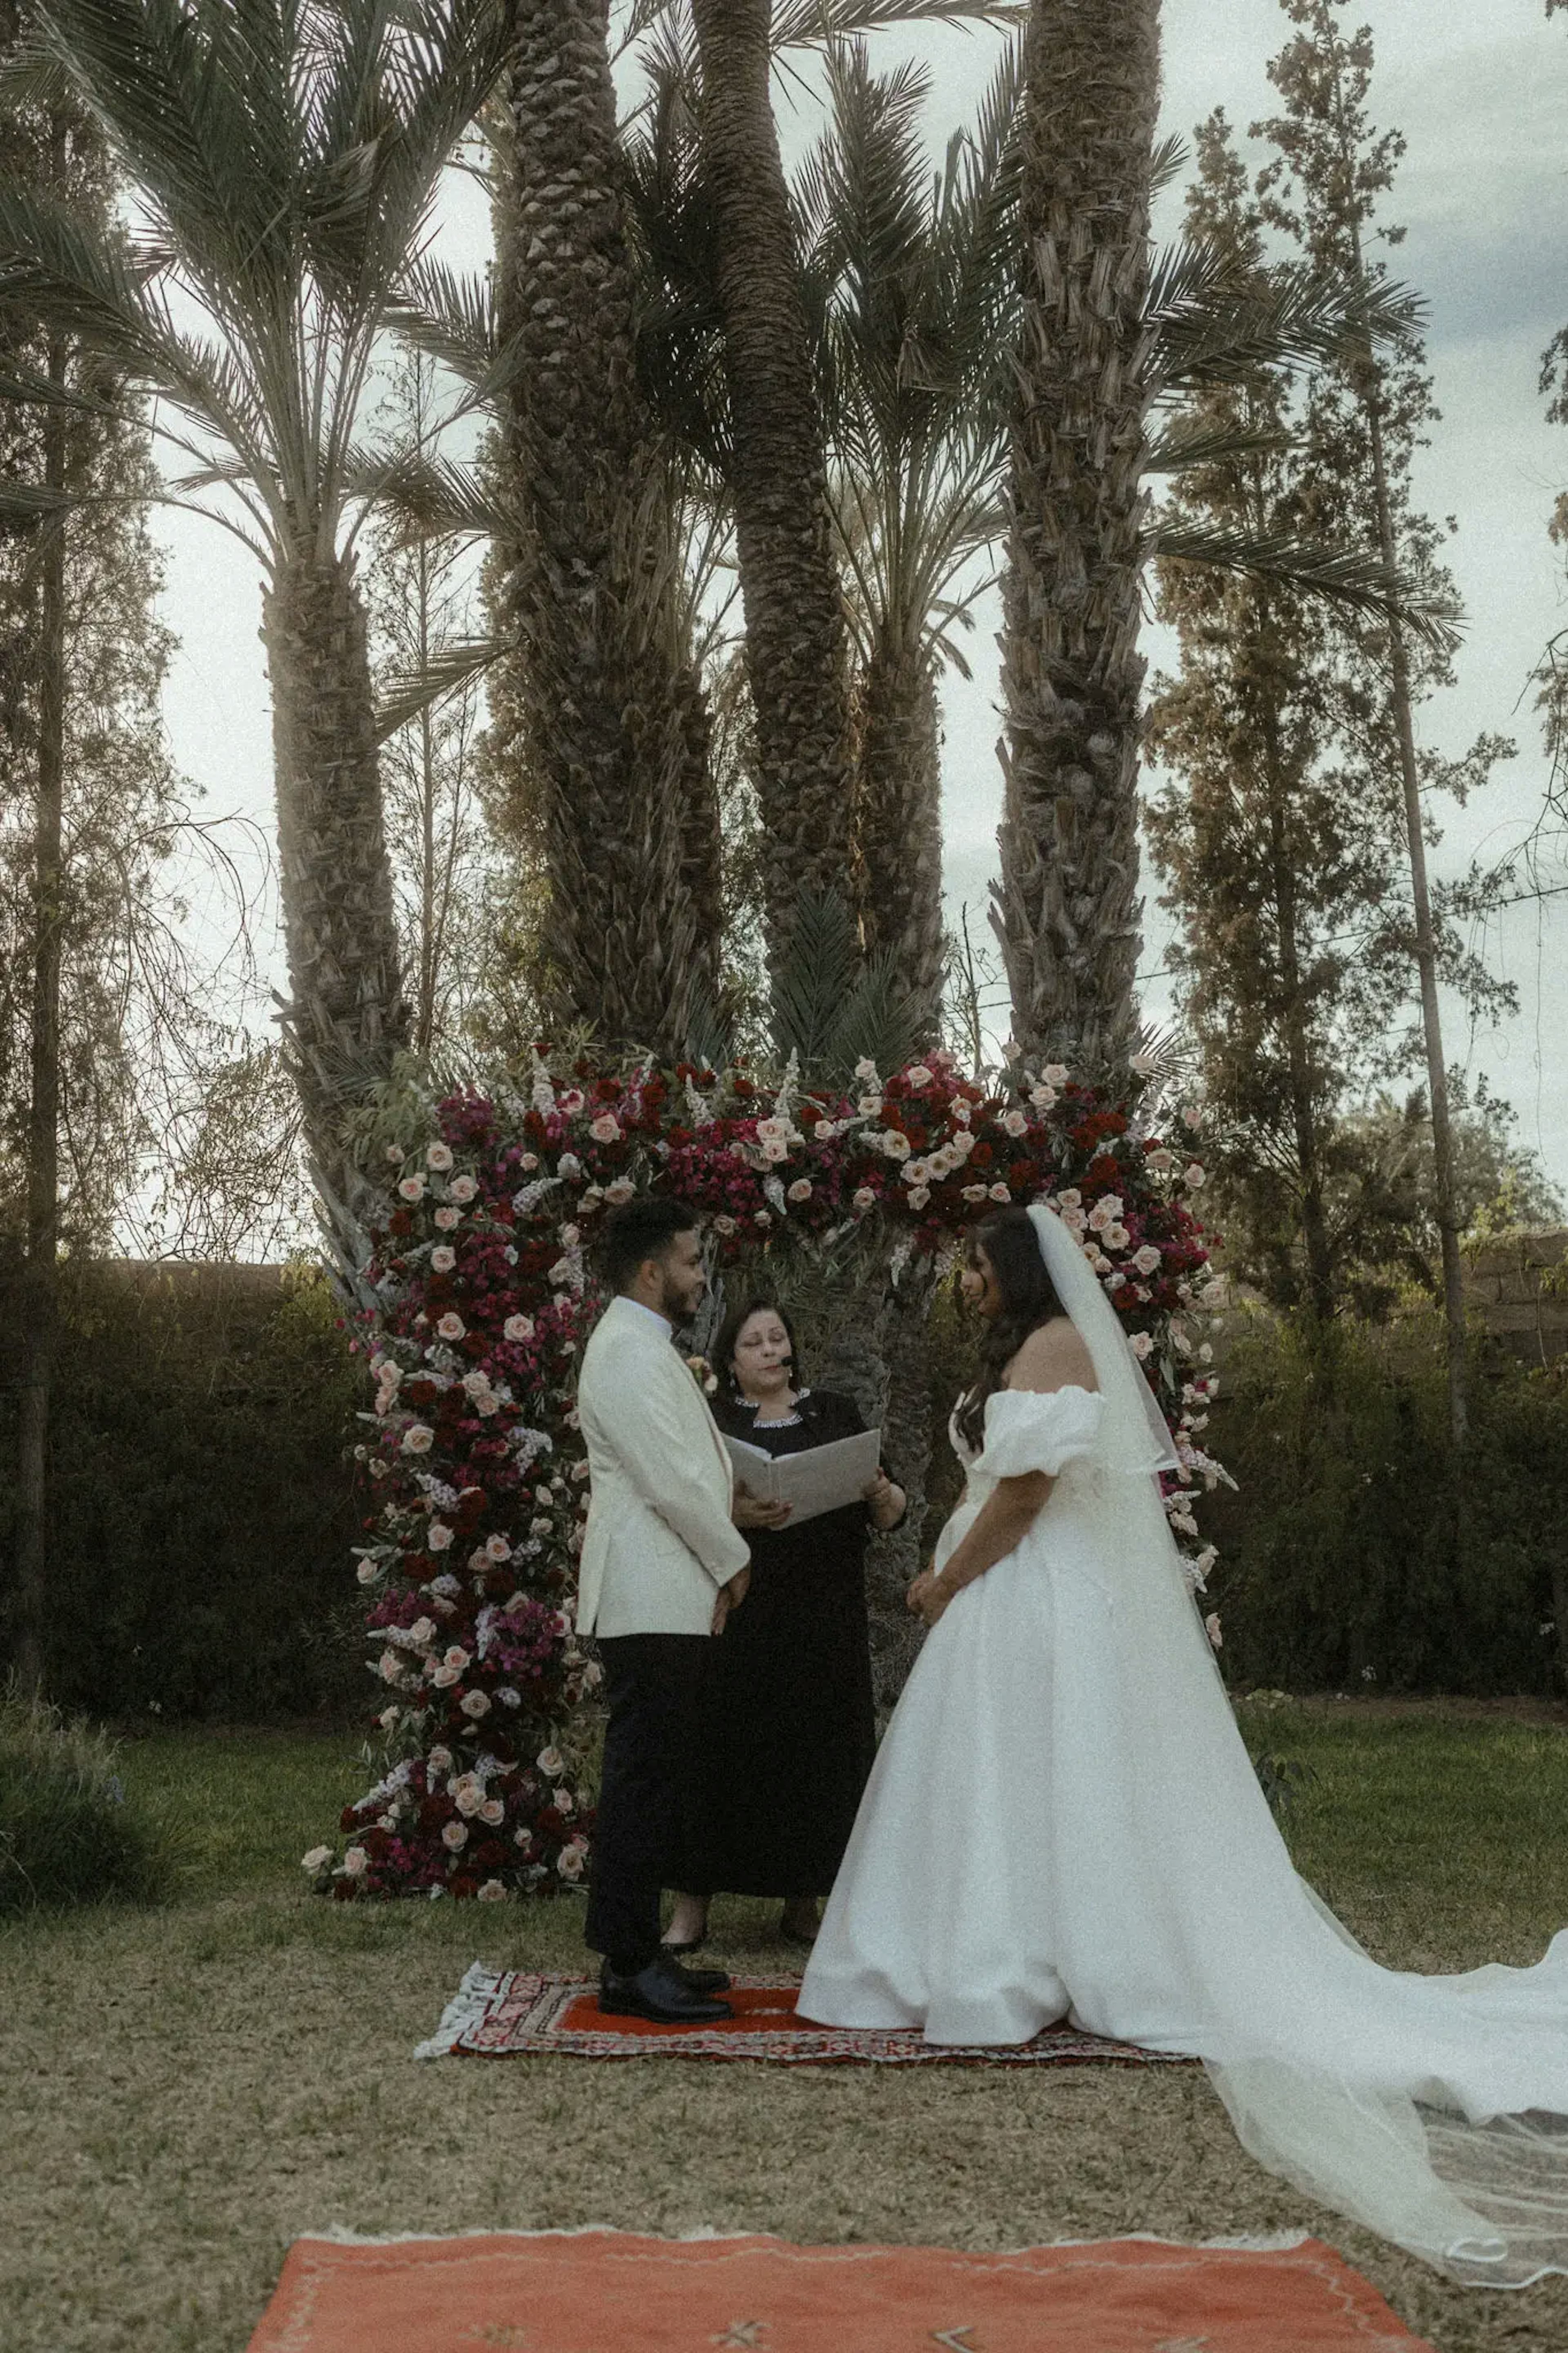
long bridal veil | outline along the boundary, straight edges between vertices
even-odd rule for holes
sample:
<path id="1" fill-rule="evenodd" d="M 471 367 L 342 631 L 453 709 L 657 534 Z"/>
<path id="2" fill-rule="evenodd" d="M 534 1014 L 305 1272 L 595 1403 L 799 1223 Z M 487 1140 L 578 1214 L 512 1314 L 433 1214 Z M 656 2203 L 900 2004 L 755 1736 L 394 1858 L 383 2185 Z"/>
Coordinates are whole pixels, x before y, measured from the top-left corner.
<path id="1" fill-rule="evenodd" d="M 1557 1936 L 1539 1965 L 1432 1978 L 1383 1968 L 1365 1954 L 1295 1872 L 1249 1763 L 1152 1474 L 1174 1462 L 1173 1445 L 1114 1310 L 1076 1240 L 1050 1209 L 1030 1211 L 1058 1296 L 1091 1355 L 1103 1399 L 1094 1506 L 1105 1560 L 1115 1567 L 1112 1633 L 1126 1736 L 1139 1746 L 1127 1779 L 1139 1794 L 1138 1845 L 1158 1883 L 1134 1893 L 1128 1916 L 1164 1939 L 1189 2016 L 1198 1989 L 1192 2042 L 1244 2146 L 1261 2163 L 1305 2192 L 1471 2285 L 1518 2286 L 1568 2265 L 1568 1931 Z"/>

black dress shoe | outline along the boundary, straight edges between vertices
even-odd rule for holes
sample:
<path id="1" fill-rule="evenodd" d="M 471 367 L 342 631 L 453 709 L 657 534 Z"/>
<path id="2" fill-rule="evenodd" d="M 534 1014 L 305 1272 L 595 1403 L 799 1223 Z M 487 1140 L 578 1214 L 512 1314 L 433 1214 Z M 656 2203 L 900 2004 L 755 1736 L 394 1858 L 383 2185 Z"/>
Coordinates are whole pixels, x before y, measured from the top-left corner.
<path id="1" fill-rule="evenodd" d="M 605 2014 L 638 2016 L 658 2022 L 687 2025 L 707 2024 L 733 2016 L 731 2005 L 696 1989 L 666 1961 L 657 1959 L 634 1975 L 617 1976 L 605 1967 L 600 1977 L 599 2007 Z"/>
<path id="2" fill-rule="evenodd" d="M 666 1963 L 672 1972 L 694 1993 L 706 1996 L 729 1992 L 731 1981 L 730 1975 L 723 1970 L 711 1968 L 699 1969 Z"/>

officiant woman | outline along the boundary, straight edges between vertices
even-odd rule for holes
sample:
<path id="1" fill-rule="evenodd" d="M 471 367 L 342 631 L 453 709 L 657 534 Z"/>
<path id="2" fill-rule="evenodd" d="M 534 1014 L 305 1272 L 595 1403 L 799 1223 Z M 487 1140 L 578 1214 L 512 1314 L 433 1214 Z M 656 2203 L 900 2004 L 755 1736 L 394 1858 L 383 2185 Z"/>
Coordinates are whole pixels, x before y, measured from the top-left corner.
<path id="1" fill-rule="evenodd" d="M 780 1932 L 786 1941 L 809 1945 L 817 1926 L 817 1901 L 836 1877 L 874 1756 L 875 1736 L 864 1560 L 869 1531 L 897 1526 L 906 1508 L 903 1492 L 879 1470 L 860 1503 L 790 1526 L 783 1506 L 760 1504 L 737 1484 L 735 1516 L 751 1546 L 752 1581 L 745 1607 L 731 1614 L 721 1638 L 708 1646 L 694 1740 L 691 1811 L 698 1883 L 679 1894 L 664 1942 L 671 1951 L 693 1950 L 705 1936 L 709 1896 L 720 1892 L 784 1899 Z M 773 1301 L 753 1297 L 726 1318 L 712 1359 L 720 1385 L 710 1402 L 721 1430 L 776 1456 L 799 1452 L 859 1433 L 866 1426 L 849 1398 L 804 1385 L 791 1321 Z"/>

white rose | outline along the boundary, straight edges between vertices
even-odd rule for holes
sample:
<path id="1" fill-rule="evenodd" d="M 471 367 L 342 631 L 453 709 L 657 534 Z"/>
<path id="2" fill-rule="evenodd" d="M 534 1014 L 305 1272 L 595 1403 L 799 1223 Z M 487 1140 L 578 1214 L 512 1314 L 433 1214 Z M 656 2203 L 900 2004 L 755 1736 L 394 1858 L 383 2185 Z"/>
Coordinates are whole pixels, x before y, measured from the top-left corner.
<path id="1" fill-rule="evenodd" d="M 1158 1269 L 1162 1261 L 1161 1252 L 1152 1245 L 1145 1243 L 1134 1253 L 1131 1263 L 1140 1273 L 1149 1276 Z"/>
<path id="2" fill-rule="evenodd" d="M 1223 1637 L 1220 1621 L 1217 1613 L 1211 1612 L 1205 1618 L 1205 1626 L 1211 1646 L 1216 1652 L 1223 1649 Z"/>
<path id="3" fill-rule="evenodd" d="M 771 1165 L 777 1165 L 786 1161 L 788 1155 L 788 1146 L 782 1138 L 773 1137 L 763 1142 L 761 1145 L 762 1157 Z"/>
<path id="4" fill-rule="evenodd" d="M 1113 1222 L 1103 1228 L 1103 1239 L 1107 1248 L 1120 1251 L 1126 1250 L 1131 1240 L 1130 1232 L 1125 1226 L 1118 1222 Z"/>
<path id="5" fill-rule="evenodd" d="M 510 1557 L 511 1548 L 510 1542 L 504 1535 L 497 1533 L 487 1538 L 484 1549 L 489 1558 L 496 1562 L 503 1562 Z"/>
<path id="6" fill-rule="evenodd" d="M 1144 1332 L 1131 1336 L 1130 1344 L 1132 1353 L 1142 1361 L 1147 1359 L 1152 1352 L 1154 1343 L 1152 1336 Z"/>
<path id="7" fill-rule="evenodd" d="M 834 1124 L 830 1119 L 820 1119 L 814 1124 L 813 1134 L 818 1142 L 825 1143 L 832 1141 L 837 1132 Z"/>
<path id="8" fill-rule="evenodd" d="M 301 1859 L 301 1867 L 308 1872 L 317 1873 L 331 1860 L 331 1849 L 323 1845 L 318 1845 L 308 1852 Z"/>
<path id="9" fill-rule="evenodd" d="M 572 1881 L 580 1879 L 584 1871 L 585 1860 L 584 1850 L 574 1842 L 563 1848 L 558 1859 L 557 1870 L 563 1877 Z"/>
<path id="10" fill-rule="evenodd" d="M 1005 1113 L 1002 1118 L 1001 1124 L 1005 1132 L 1014 1138 L 1023 1137 L 1027 1133 L 1028 1124 L 1026 1114 L 1020 1110 L 1014 1108 Z"/>
<path id="11" fill-rule="evenodd" d="M 440 1552 L 449 1548 L 453 1541 L 454 1530 L 445 1523 L 432 1521 L 427 1536 L 427 1547 L 434 1552 Z"/>
<path id="12" fill-rule="evenodd" d="M 477 1368 L 463 1376 L 460 1385 L 465 1393 L 471 1398 L 478 1398 L 489 1393 L 491 1385 L 489 1375 L 483 1368 Z"/>
<path id="13" fill-rule="evenodd" d="M 448 1311 L 438 1319 L 436 1328 L 438 1336 L 449 1342 L 458 1341 L 466 1335 L 466 1326 L 461 1317 L 454 1311 Z"/>
<path id="14" fill-rule="evenodd" d="M 860 1116 L 869 1119 L 879 1116 L 883 1107 L 883 1100 L 880 1094 L 866 1094 L 858 1099 L 857 1109 Z"/>
<path id="15" fill-rule="evenodd" d="M 1032 1107 L 1043 1112 L 1054 1108 L 1058 1099 L 1055 1089 L 1043 1083 L 1031 1088 L 1029 1098 Z"/>
<path id="16" fill-rule="evenodd" d="M 1194 1162 L 1188 1165 L 1184 1172 L 1184 1181 L 1190 1189 L 1195 1190 L 1201 1187 L 1205 1181 L 1205 1171 L 1200 1164 Z"/>
<path id="17" fill-rule="evenodd" d="M 971 1185 L 963 1188 L 962 1198 L 975 1205 L 987 1199 L 987 1188 L 983 1185 Z"/>
<path id="18" fill-rule="evenodd" d="M 1184 1124 L 1194 1130 L 1200 1128 L 1203 1123 L 1203 1111 L 1201 1106 L 1195 1103 L 1189 1103 L 1182 1106 L 1179 1114 Z"/>
<path id="19" fill-rule="evenodd" d="M 369 1857 L 363 1846 L 352 1845 L 345 1850 L 342 1866 L 344 1874 L 351 1877 L 363 1876 L 369 1870 Z"/>
<path id="20" fill-rule="evenodd" d="M 1004 1182 L 999 1181 L 989 1187 L 989 1198 L 995 1202 L 1005 1204 L 1011 1202 L 1012 1197 L 1010 1187 Z"/>
<path id="21" fill-rule="evenodd" d="M 929 1203 L 931 1197 L 930 1188 L 922 1185 L 915 1187 L 907 1197 L 909 1207 L 913 1210 L 920 1211 Z"/>
<path id="22" fill-rule="evenodd" d="M 787 1140 L 789 1130 L 788 1122 L 776 1117 L 767 1117 L 759 1120 L 756 1124 L 756 1135 L 759 1142 L 776 1140 L 783 1141 Z"/>
<path id="23" fill-rule="evenodd" d="M 565 1771 L 565 1761 L 558 1748 L 552 1744 L 540 1752 L 535 1760 L 537 1768 L 552 1779 L 559 1778 Z"/>
<path id="24" fill-rule="evenodd" d="M 883 1133 L 879 1140 L 880 1148 L 886 1156 L 897 1162 L 909 1158 L 911 1149 L 909 1138 L 898 1129 L 889 1129 Z"/>
<path id="25" fill-rule="evenodd" d="M 876 1065 L 872 1060 L 863 1058 L 856 1063 L 854 1073 L 856 1078 L 868 1082 L 876 1082 L 879 1076 Z"/>
<path id="26" fill-rule="evenodd" d="M 712 1221 L 714 1230 L 724 1237 L 732 1236 L 738 1229 L 737 1219 L 728 1215 L 721 1214 L 715 1217 Z"/>
<path id="27" fill-rule="evenodd" d="M 464 1174 L 453 1178 L 448 1188 L 449 1198 L 454 1201 L 466 1206 L 476 1198 L 479 1188 L 477 1181 L 471 1175 Z"/>
<path id="28" fill-rule="evenodd" d="M 876 1207 L 877 1197 L 874 1191 L 868 1187 L 860 1187 L 855 1193 L 852 1198 L 852 1206 L 858 1211 L 863 1213 Z"/>
<path id="29" fill-rule="evenodd" d="M 400 1180 L 397 1187 L 398 1193 L 403 1199 L 410 1203 L 418 1203 L 423 1198 L 426 1187 L 426 1181 L 423 1175 L 416 1174 Z"/>
<path id="30" fill-rule="evenodd" d="M 435 1669 L 430 1676 L 430 1682 L 437 1688 L 448 1689 L 459 1680 L 459 1670 L 442 1664 Z"/>
<path id="31" fill-rule="evenodd" d="M 445 1653 L 443 1664 L 459 1675 L 470 1662 L 470 1655 L 466 1649 L 458 1645 L 452 1645 Z"/>
<path id="32" fill-rule="evenodd" d="M 918 1090 L 925 1088 L 932 1082 L 933 1073 L 929 1068 L 922 1064 L 914 1066 L 906 1072 L 907 1082 L 910 1088 Z"/>
<path id="33" fill-rule="evenodd" d="M 382 1711 L 377 1719 L 378 1724 L 384 1732 L 390 1733 L 400 1719 L 400 1709 L 394 1704 Z"/>
<path id="34" fill-rule="evenodd" d="M 431 1772 L 441 1773 L 449 1772 L 454 1760 L 451 1751 L 444 1746 L 438 1746 L 429 1750 L 427 1761 Z"/>
<path id="35" fill-rule="evenodd" d="M 438 1245 L 431 1251 L 431 1269 L 435 1273 L 447 1273 L 454 1270 L 457 1261 L 455 1249 L 448 1245 Z"/>
<path id="36" fill-rule="evenodd" d="M 635 1197 L 635 1187 L 629 1179 L 623 1176 L 616 1178 L 605 1190 L 604 1198 L 613 1207 L 622 1207 Z"/>
<path id="37" fill-rule="evenodd" d="M 467 1778 L 451 1792 L 458 1810 L 466 1819 L 471 1819 L 481 1812 L 486 1801 L 482 1788 L 470 1778 Z"/>
<path id="38" fill-rule="evenodd" d="M 474 1690 L 467 1693 L 460 1703 L 460 1711 L 473 1720 L 478 1720 L 489 1712 L 490 1703 L 488 1694 L 481 1691 Z"/>
<path id="39" fill-rule="evenodd" d="M 1051 1087 L 1059 1088 L 1067 1083 L 1069 1074 L 1068 1067 L 1058 1062 L 1043 1067 L 1041 1077 L 1044 1083 Z"/>
<path id="40" fill-rule="evenodd" d="M 802 1203 L 810 1198 L 814 1189 L 810 1180 L 801 1178 L 791 1184 L 787 1190 L 787 1198 L 792 1202 Z"/>
<path id="41" fill-rule="evenodd" d="M 589 1133 L 595 1141 L 606 1145 L 613 1144 L 620 1139 L 622 1132 L 619 1123 L 612 1114 L 604 1112 L 591 1123 Z"/>
<path id="42" fill-rule="evenodd" d="M 467 1844 L 469 1833 L 465 1823 L 461 1821 L 449 1821 L 442 1828 L 441 1836 L 443 1843 L 454 1853 L 458 1852 Z"/>
<path id="43" fill-rule="evenodd" d="M 402 1662 L 396 1651 L 389 1648 L 384 1651 L 378 1662 L 378 1672 L 382 1680 L 388 1683 L 400 1681 L 402 1673 Z"/>
<path id="44" fill-rule="evenodd" d="M 408 1630 L 408 1640 L 413 1648 L 424 1650 L 433 1641 L 436 1632 L 435 1621 L 427 1616 L 421 1616 Z"/>
<path id="45" fill-rule="evenodd" d="M 503 1337 L 510 1342 L 521 1344 L 532 1338 L 535 1327 L 532 1319 L 523 1314 L 514 1314 L 507 1318 L 503 1325 Z"/>
<path id="46" fill-rule="evenodd" d="M 1145 1155 L 1145 1166 L 1159 1175 L 1169 1170 L 1173 1164 L 1173 1156 L 1168 1149 L 1159 1146 L 1148 1151 Z"/>
<path id="47" fill-rule="evenodd" d="M 356 1569 L 356 1577 L 359 1583 L 368 1585 L 376 1580 L 381 1572 L 378 1564 L 372 1560 L 360 1560 Z"/>
<path id="48" fill-rule="evenodd" d="M 1158 1066 L 1156 1058 L 1145 1052 L 1132 1054 L 1130 1060 L 1130 1069 L 1139 1076 L 1147 1077 L 1152 1075 Z"/>
<path id="49" fill-rule="evenodd" d="M 492 1827 L 500 1825 L 504 1820 L 505 1808 L 502 1800 L 498 1798 L 485 1799 L 479 1810 L 479 1819 L 487 1825 Z"/>
<path id="50" fill-rule="evenodd" d="M 437 1142 L 430 1145 L 426 1149 L 426 1160 L 428 1169 L 441 1173 L 448 1171 L 453 1167 L 453 1155 L 449 1147 L 443 1143 Z"/>
<path id="51" fill-rule="evenodd" d="M 477 1901 L 489 1903 L 503 1902 L 507 1900 L 508 1892 L 504 1884 L 499 1880 L 492 1878 L 481 1884 L 477 1893 Z"/>

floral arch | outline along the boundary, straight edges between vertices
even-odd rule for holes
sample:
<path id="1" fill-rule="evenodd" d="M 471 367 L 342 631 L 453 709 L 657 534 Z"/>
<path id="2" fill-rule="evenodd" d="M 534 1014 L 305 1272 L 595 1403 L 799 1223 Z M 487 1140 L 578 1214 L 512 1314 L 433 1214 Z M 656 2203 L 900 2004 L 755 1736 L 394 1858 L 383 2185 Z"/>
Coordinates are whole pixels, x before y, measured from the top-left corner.
<path id="1" fill-rule="evenodd" d="M 1176 1434 L 1184 1466 L 1166 1504 L 1198 1587 L 1213 1554 L 1197 1552 L 1193 1493 L 1222 1474 L 1198 1443 L 1215 1384 L 1190 1324 L 1207 1281 L 1208 1251 L 1190 1199 L 1201 1183 L 1195 1109 L 1168 1103 L 1141 1077 L 1133 1100 L 1117 1104 L 1060 1068 L 1013 1069 L 996 1088 L 964 1078 L 943 1052 L 883 1078 L 863 1062 L 848 1096 L 746 1072 L 554 1060 L 539 1052 L 523 1098 L 460 1092 L 405 1119 L 388 1155 L 388 1201 L 360 1277 L 355 1348 L 366 1355 L 376 1388 L 360 1454 L 372 1493 L 357 1559 L 383 1703 L 374 1723 L 386 1767 L 377 1786 L 342 1813 L 341 1841 L 305 1858 L 315 1885 L 342 1899 L 420 1893 L 490 1900 L 556 1893 L 584 1877 L 592 1820 L 579 1787 L 578 1712 L 599 1671 L 572 1634 L 569 1614 L 586 1502 L 586 1469 L 572 1403 L 579 1353 L 599 1307 L 584 1258 L 597 1219 L 643 1187 L 675 1191 L 705 1216 L 721 1264 L 801 1249 L 825 1254 L 879 1247 L 942 1261 L 990 1205 L 1048 1199 L 1082 1235 Z"/>

